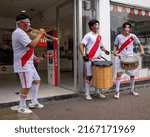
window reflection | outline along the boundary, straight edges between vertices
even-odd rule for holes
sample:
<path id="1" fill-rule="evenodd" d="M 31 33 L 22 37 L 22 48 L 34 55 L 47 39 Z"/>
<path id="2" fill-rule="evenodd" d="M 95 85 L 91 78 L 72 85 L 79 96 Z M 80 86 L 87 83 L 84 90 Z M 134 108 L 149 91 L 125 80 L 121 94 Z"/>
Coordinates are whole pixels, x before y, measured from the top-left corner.
<path id="1" fill-rule="evenodd" d="M 83 28 L 83 35 L 85 35 L 89 30 L 88 24 L 89 20 L 93 19 L 94 17 L 96 19 L 97 16 L 96 13 L 97 2 L 99 1 L 96 0 L 83 0 L 82 3 L 82 12 L 83 26 L 82 24 Z"/>
<path id="2" fill-rule="evenodd" d="M 110 13 L 111 17 L 111 50 L 113 50 L 113 45 L 116 35 L 122 32 L 122 24 L 127 21 L 131 21 L 130 22 L 132 25 L 132 33 L 136 34 L 141 42 L 141 43 L 143 46 L 146 54 L 145 55 L 142 59 L 142 67 L 150 68 L 150 12 L 146 10 L 142 10 L 137 8 L 137 9 L 135 8 L 115 5 L 111 5 L 111 9 Z M 136 44 L 133 52 L 138 53 L 138 49 Z"/>

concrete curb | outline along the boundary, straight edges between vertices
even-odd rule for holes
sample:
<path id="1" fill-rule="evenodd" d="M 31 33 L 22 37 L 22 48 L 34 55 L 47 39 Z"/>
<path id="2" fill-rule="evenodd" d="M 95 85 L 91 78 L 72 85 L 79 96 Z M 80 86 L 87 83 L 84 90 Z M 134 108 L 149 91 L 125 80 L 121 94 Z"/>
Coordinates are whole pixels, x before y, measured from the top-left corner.
<path id="1" fill-rule="evenodd" d="M 54 101 L 63 100 L 77 97 L 80 96 L 76 93 L 72 94 L 63 95 L 48 97 L 41 98 L 37 99 L 40 101 L 38 102 L 43 102 Z M 18 105 L 19 103 L 19 101 L 15 101 L 13 102 L 5 103 L 1 103 L 0 106 L 0 108 L 8 107 Z M 27 104 L 28 104 L 30 100 L 27 100 Z"/>

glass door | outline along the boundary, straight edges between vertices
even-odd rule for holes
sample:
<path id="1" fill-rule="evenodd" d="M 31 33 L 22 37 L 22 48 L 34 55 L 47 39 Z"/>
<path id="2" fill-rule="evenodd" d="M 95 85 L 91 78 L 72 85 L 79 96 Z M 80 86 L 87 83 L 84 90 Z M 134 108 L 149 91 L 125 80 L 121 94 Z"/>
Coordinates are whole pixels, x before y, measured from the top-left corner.
<path id="1" fill-rule="evenodd" d="M 67 1 L 66 1 L 57 7 L 57 21 L 58 29 L 59 45 L 58 56 L 59 56 L 58 60 L 59 64 L 58 70 L 59 80 L 59 86 L 76 91 L 77 68 L 76 59 L 77 54 L 76 53 L 75 42 L 76 36 L 75 38 L 76 28 L 76 24 L 74 23 L 76 19 L 75 20 L 76 15 L 74 14 L 75 12 L 75 5 L 73 0 L 69 0 Z"/>

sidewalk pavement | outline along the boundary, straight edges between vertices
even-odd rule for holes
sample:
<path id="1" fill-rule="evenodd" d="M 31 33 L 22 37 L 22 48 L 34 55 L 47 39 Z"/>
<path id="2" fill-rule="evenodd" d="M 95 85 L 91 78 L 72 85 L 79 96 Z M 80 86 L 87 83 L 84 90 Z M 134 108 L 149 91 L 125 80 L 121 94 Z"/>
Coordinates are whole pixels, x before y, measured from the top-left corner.
<path id="1" fill-rule="evenodd" d="M 92 101 L 88 101 L 83 98 L 83 93 L 76 96 L 72 98 L 68 98 L 66 99 L 45 101 L 43 99 L 43 105 L 44 103 L 45 107 L 41 109 L 33 109 L 34 114 L 27 115 L 23 114 L 19 114 L 16 112 L 10 110 L 10 107 L 1 108 L 0 111 L 0 119 L 6 119 L 4 120 L 15 119 L 31 119 L 35 120 L 39 119 L 44 120 L 149 120 L 150 118 L 150 87 L 150 83 L 146 83 L 148 84 L 144 84 L 138 85 L 136 87 L 136 91 L 140 94 L 139 98 L 129 94 L 129 87 L 123 87 L 121 91 L 121 94 L 119 99 L 115 99 L 113 98 L 114 90 L 113 90 L 109 92 L 105 92 L 106 98 L 104 99 L 100 99 L 95 97 L 94 96 Z"/>

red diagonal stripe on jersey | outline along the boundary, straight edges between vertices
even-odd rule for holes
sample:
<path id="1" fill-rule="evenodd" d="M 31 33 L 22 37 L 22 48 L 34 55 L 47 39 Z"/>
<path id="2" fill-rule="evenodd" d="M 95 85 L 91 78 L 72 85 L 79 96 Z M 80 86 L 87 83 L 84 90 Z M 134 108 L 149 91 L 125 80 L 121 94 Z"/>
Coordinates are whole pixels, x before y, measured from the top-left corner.
<path id="1" fill-rule="evenodd" d="M 33 48 L 29 48 L 29 49 L 21 59 L 22 67 L 23 67 L 32 55 L 34 51 Z"/>
<path id="2" fill-rule="evenodd" d="M 119 49 L 118 54 L 127 46 L 134 40 L 132 36 L 124 42 Z"/>
<path id="3" fill-rule="evenodd" d="M 99 47 L 100 41 L 101 41 L 101 37 L 102 36 L 98 35 L 95 43 L 90 51 L 88 55 L 91 60 L 94 56 L 96 52 Z"/>

